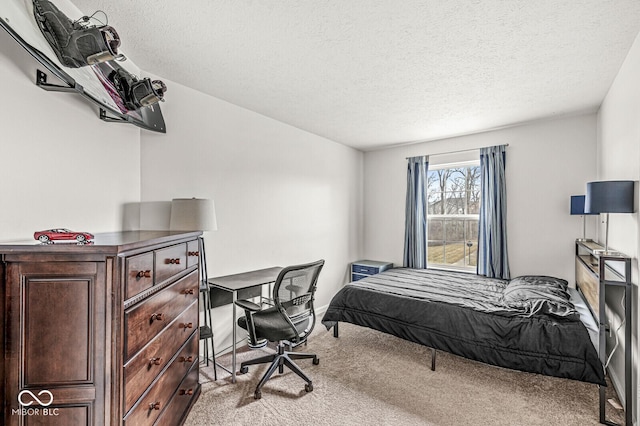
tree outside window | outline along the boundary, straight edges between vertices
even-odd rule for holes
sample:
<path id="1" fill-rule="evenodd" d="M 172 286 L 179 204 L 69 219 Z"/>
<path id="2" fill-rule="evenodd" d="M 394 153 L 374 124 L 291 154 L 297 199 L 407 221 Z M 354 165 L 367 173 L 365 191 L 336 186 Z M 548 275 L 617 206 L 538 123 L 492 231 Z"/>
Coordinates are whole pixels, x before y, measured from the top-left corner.
<path id="1" fill-rule="evenodd" d="M 428 205 L 428 264 L 433 265 L 474 270 L 477 262 L 478 224 L 480 205 L 480 165 L 438 169 L 428 171 L 427 193 Z"/>

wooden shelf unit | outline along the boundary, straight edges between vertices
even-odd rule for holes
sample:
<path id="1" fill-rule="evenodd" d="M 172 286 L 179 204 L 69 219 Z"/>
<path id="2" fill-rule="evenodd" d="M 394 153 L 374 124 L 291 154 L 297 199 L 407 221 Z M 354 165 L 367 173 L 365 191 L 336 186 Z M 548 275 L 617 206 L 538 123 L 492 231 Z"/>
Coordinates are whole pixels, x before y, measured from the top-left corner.
<path id="1" fill-rule="evenodd" d="M 625 417 L 625 424 L 629 426 L 633 425 L 632 361 L 631 357 L 632 335 L 632 294 L 631 271 L 631 258 L 621 253 L 604 253 L 604 247 L 594 242 L 575 241 L 575 265 L 576 285 L 587 301 L 592 313 L 598 322 L 599 328 L 599 341 L 598 348 L 600 360 L 604 366 L 607 360 L 606 343 L 606 335 L 609 325 L 606 319 L 606 290 L 613 288 L 621 288 L 624 292 L 624 313 L 625 335 L 624 340 L 618 348 L 624 350 Z M 599 392 L 600 408 L 600 423 L 612 425 L 606 419 L 606 405 L 605 388 L 600 386 Z"/>

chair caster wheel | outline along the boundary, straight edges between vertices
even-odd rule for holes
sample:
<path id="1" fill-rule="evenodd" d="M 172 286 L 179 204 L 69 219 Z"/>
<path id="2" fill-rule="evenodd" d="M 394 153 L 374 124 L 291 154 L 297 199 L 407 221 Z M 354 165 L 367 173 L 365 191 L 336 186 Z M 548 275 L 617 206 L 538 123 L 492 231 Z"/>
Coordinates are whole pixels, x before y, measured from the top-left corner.
<path id="1" fill-rule="evenodd" d="M 312 360 L 313 365 L 317 365 L 321 362 L 320 361 L 318 357 L 313 358 L 313 362 Z"/>
<path id="2" fill-rule="evenodd" d="M 257 399 L 261 399 L 261 391 L 257 390 L 254 393 L 254 399 L 259 400 Z"/>
<path id="3" fill-rule="evenodd" d="M 305 390 L 306 392 L 310 392 L 313 391 L 313 386 L 310 382 L 310 384 L 305 384 Z"/>
<path id="4" fill-rule="evenodd" d="M 239 371 L 242 374 L 246 374 L 248 371 L 248 367 L 244 366 L 245 367 L 241 367 Z"/>

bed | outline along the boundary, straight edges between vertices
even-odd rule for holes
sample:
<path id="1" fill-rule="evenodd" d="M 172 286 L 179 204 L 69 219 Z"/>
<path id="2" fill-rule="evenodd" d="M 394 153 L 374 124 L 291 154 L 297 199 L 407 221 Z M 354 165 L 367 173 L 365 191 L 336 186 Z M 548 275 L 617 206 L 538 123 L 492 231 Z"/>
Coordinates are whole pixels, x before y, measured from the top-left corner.
<path id="1" fill-rule="evenodd" d="M 595 347 L 597 328 L 580 294 L 568 286 L 566 281 L 557 278 L 541 276 L 525 276 L 507 280 L 493 279 L 467 273 L 426 269 L 394 268 L 346 285 L 333 298 L 322 320 L 328 330 L 343 321 L 381 331 L 438 350 L 446 351 L 463 357 L 498 366 L 529 372 L 577 380 L 605 386 L 604 370 Z"/>

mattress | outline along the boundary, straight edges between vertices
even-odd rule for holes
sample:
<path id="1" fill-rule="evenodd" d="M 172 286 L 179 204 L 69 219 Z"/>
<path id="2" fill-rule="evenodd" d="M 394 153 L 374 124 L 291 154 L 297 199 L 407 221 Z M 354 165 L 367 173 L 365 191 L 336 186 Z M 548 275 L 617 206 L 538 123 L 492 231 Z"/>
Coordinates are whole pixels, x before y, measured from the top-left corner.
<path id="1" fill-rule="evenodd" d="M 378 330 L 423 345 L 489 364 L 518 370 L 605 385 L 604 372 L 586 326 L 576 310 L 555 315 L 544 309 L 527 310 L 504 304 L 504 293 L 511 281 L 488 278 L 471 274 L 445 271 L 401 268 L 395 268 L 346 285 L 333 298 L 322 320 L 327 329 L 342 321 Z"/>

